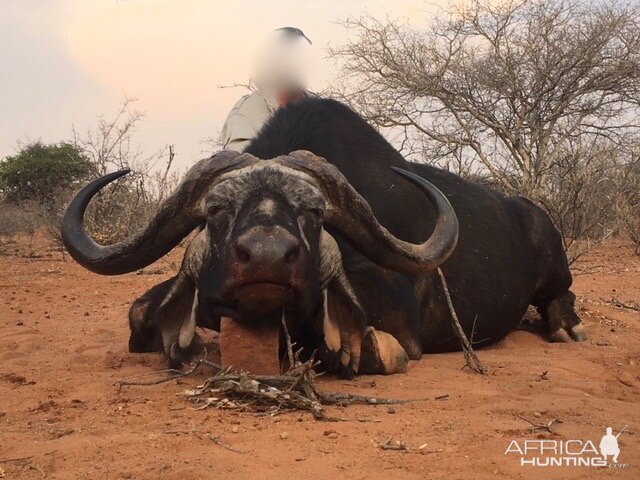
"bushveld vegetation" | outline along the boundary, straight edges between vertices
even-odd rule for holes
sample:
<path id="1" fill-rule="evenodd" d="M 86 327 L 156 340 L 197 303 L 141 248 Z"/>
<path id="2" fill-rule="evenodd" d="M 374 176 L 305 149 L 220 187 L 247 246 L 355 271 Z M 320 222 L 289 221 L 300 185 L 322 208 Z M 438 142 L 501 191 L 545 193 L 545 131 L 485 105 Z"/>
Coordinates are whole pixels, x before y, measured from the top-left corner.
<path id="1" fill-rule="evenodd" d="M 615 234 L 628 234 L 637 244 L 640 231 L 640 123 L 640 5 L 615 1 L 587 2 L 576 0 L 473 0 L 461 3 L 435 18 L 423 29 L 392 19 L 381 21 L 372 17 L 352 18 L 343 23 L 351 34 L 351 41 L 330 51 L 343 65 L 342 79 L 335 92 L 378 128 L 385 129 L 406 155 L 488 183 L 509 194 L 524 195 L 545 208 L 563 234 L 571 258 L 576 258 L 590 242 L 596 242 Z"/>
<path id="2" fill-rule="evenodd" d="M 84 133 L 73 131 L 71 139 L 59 144 L 45 145 L 37 142 L 22 146 L 17 154 L 5 158 L 0 164 L 0 233 L 32 232 L 44 226 L 54 239 L 59 242 L 59 223 L 65 207 L 72 195 L 88 181 L 115 170 L 130 169 L 131 173 L 118 182 L 115 186 L 100 192 L 92 202 L 86 216 L 86 222 L 92 234 L 99 242 L 108 244 L 134 233 L 148 222 L 162 200 L 178 182 L 179 174 L 172 171 L 173 149 L 170 145 L 163 151 L 146 156 L 134 142 L 133 135 L 143 115 L 135 109 L 134 99 L 125 99 L 114 117 L 108 119 L 99 115 L 95 127 Z"/>
<path id="3" fill-rule="evenodd" d="M 372 17 L 351 18 L 344 22 L 352 40 L 329 51 L 343 71 L 331 94 L 343 100 L 385 133 L 408 159 L 432 163 L 514 195 L 525 195 L 546 210 L 562 233 L 571 261 L 581 255 L 588 247 L 611 236 L 624 235 L 633 240 L 640 255 L 640 19 L 640 6 L 615 0 L 593 3 L 576 0 L 509 0 L 499 3 L 487 0 L 471 0 L 436 16 L 424 29 L 393 19 L 380 20 Z M 74 132 L 71 139 L 55 145 L 30 144 L 0 162 L 0 233 L 31 231 L 43 224 L 55 233 L 63 207 L 80 184 L 112 170 L 130 168 L 132 173 L 98 195 L 91 205 L 87 222 L 97 239 L 106 244 L 134 232 L 149 219 L 162 199 L 176 184 L 180 176 L 172 172 L 173 148 L 147 155 L 136 148 L 132 136 L 143 117 L 128 98 L 113 118 L 98 117 L 96 127 L 85 133 Z"/>

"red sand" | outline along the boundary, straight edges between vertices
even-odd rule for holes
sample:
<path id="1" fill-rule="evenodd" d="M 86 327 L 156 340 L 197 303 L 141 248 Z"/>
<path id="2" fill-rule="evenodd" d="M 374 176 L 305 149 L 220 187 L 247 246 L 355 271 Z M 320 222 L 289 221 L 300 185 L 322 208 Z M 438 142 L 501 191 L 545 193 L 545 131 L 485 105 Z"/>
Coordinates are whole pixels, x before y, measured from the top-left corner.
<path id="1" fill-rule="evenodd" d="M 280 373 L 279 350 L 279 329 L 277 325 L 272 328 L 248 328 L 227 317 L 223 317 L 221 321 L 219 343 L 221 363 L 223 367 L 231 366 L 238 370 L 242 370 L 260 375 L 276 375 Z"/>
<path id="2" fill-rule="evenodd" d="M 461 368 L 465 361 L 460 353 L 426 356 L 411 365 L 407 375 L 357 377 L 353 382 L 326 377 L 320 382 L 324 389 L 398 398 L 421 398 L 426 400 L 398 406 L 370 406 L 330 407 L 328 413 L 349 419 L 342 423 L 315 422 L 309 414 L 290 414 L 273 418 L 244 413 L 210 410 L 197 411 L 177 393 L 201 382 L 208 374 L 153 387 L 131 387 L 118 391 L 116 380 L 165 368 L 161 354 L 128 354 L 127 310 L 134 298 L 178 269 L 180 250 L 151 268 L 156 274 L 103 277 L 94 275 L 37 241 L 38 258 L 27 258 L 28 241 L 0 240 L 0 477 L 39 479 L 173 479 L 218 478 L 261 479 L 318 478 L 383 479 L 511 479 L 640 478 L 640 313 L 605 303 L 613 299 L 640 304 L 640 260 L 626 244 L 613 242 L 592 252 L 575 266 L 584 273 L 574 279 L 580 312 L 591 338 L 585 344 L 550 344 L 536 334 L 518 330 L 493 348 L 478 352 L 490 371 L 483 377 Z M 517 457 L 504 454 L 511 440 L 542 439 L 599 441 L 608 425 L 616 432 L 625 425 L 629 426 L 619 439 L 623 468 L 563 467 L 543 468 L 521 466 Z M 390 437 L 418 450 L 406 452 L 380 449 L 379 443 Z M 540 424 L 559 419 L 552 432 L 534 432 L 524 418 Z M 237 453 L 212 442 L 207 433 L 214 435 Z"/>

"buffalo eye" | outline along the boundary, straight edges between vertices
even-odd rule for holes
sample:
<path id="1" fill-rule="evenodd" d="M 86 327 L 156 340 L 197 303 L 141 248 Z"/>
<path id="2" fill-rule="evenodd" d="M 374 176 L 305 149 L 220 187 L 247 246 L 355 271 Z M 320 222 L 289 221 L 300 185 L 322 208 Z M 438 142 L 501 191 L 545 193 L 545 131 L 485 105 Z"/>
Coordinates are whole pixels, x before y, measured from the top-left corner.
<path id="1" fill-rule="evenodd" d="M 324 210 L 320 208 L 312 208 L 308 209 L 308 211 L 320 219 L 323 219 L 324 215 Z"/>
<path id="2" fill-rule="evenodd" d="M 226 232 L 230 224 L 231 216 L 231 211 L 223 206 L 213 205 L 208 207 L 206 211 L 206 223 L 211 226 L 213 231 L 221 234 L 224 232 Z"/>
<path id="3" fill-rule="evenodd" d="M 211 218 L 223 210 L 223 208 L 219 205 L 212 205 L 207 208 L 207 217 Z"/>

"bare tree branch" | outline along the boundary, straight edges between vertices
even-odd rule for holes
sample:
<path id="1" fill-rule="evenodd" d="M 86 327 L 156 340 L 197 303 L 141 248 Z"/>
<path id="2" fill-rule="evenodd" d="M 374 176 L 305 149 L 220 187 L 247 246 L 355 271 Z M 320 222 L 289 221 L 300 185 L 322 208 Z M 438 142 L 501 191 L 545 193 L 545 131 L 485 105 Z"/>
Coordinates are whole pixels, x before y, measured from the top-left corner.
<path id="1" fill-rule="evenodd" d="M 473 0 L 454 5 L 447 14 L 437 15 L 426 29 L 418 29 L 392 19 L 379 20 L 372 17 L 349 18 L 342 24 L 352 35 L 352 41 L 329 51 L 344 66 L 336 93 L 377 127 L 398 132 L 403 153 L 476 177 L 488 176 L 493 185 L 511 194 L 525 195 L 545 207 L 570 244 L 577 238 L 590 240 L 610 235 L 610 204 L 601 200 L 617 198 L 636 177 L 620 174 L 631 161 L 628 152 L 640 137 L 640 5 L 613 0 L 601 3 L 587 3 L 576 0 L 510 0 L 498 3 L 487 0 Z"/>

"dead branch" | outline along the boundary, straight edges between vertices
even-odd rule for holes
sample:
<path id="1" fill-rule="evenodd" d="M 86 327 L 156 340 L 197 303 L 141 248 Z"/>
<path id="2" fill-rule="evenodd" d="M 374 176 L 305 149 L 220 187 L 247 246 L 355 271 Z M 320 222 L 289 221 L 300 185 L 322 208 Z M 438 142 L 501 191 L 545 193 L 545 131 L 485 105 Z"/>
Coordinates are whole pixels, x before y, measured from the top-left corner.
<path id="1" fill-rule="evenodd" d="M 624 309 L 632 310 L 633 311 L 640 312 L 640 305 L 639 305 L 634 302 L 623 302 L 615 298 L 613 298 L 609 301 L 605 301 L 604 303 L 611 305 L 617 308 Z"/>
<path id="2" fill-rule="evenodd" d="M 316 395 L 325 403 L 345 406 L 351 404 L 383 405 L 402 404 L 412 402 L 428 400 L 427 398 L 406 400 L 398 399 L 391 399 L 365 396 L 353 394 L 324 392 L 320 392 L 316 391 Z"/>
<path id="3" fill-rule="evenodd" d="M 412 446 L 400 440 L 394 441 L 391 435 L 381 442 L 377 442 L 377 447 L 383 450 L 388 450 L 401 451 L 407 453 L 433 453 L 424 449 L 429 445 L 426 443 L 421 444 L 423 445 L 417 446 Z"/>
<path id="4" fill-rule="evenodd" d="M 411 449 L 406 444 L 401 441 L 393 441 L 393 437 L 390 436 L 383 441 L 378 443 L 378 447 L 384 450 L 392 450 L 407 451 Z"/>
<path id="5" fill-rule="evenodd" d="M 208 366 L 220 371 L 222 367 L 205 359 L 198 359 L 193 362 L 192 366 L 189 370 L 183 371 L 176 369 L 166 369 L 133 376 L 122 379 L 117 382 L 118 388 L 120 391 L 123 386 L 151 386 L 165 383 L 189 376 L 195 373 L 199 370 L 202 365 Z M 151 376 L 164 375 L 168 375 L 163 378 L 150 381 L 144 381 L 130 380 L 133 379 L 138 379 Z"/>
<path id="6" fill-rule="evenodd" d="M 219 85 L 216 87 L 220 89 L 224 89 L 239 88 L 237 87 L 243 88 L 249 91 L 249 92 L 253 92 L 257 90 L 256 86 L 255 86 L 251 80 L 247 83 L 241 83 L 237 82 L 230 84 Z"/>
<path id="7" fill-rule="evenodd" d="M 290 366 L 287 372 L 281 375 L 255 375 L 242 371 L 234 371 L 231 367 L 225 368 L 203 359 L 196 360 L 188 370 L 184 371 L 170 369 L 123 379 L 118 382 L 119 387 L 128 386 L 145 386 L 156 385 L 193 375 L 203 364 L 216 369 L 216 373 L 201 385 L 183 392 L 185 397 L 200 409 L 213 408 L 228 410 L 252 411 L 274 415 L 295 411 L 309 411 L 317 420 L 334 421 L 342 421 L 347 419 L 328 415 L 324 409 L 324 405 L 337 405 L 344 406 L 355 403 L 370 405 L 381 405 L 400 404 L 428 399 L 399 400 L 335 392 L 323 392 L 318 390 L 315 384 L 316 374 L 314 369 L 318 364 L 313 355 L 306 362 L 301 362 L 299 358 L 300 350 L 295 352 L 283 316 L 282 323 L 285 333 Z M 160 374 L 166 377 L 147 381 L 140 378 Z"/>
<path id="8" fill-rule="evenodd" d="M 0 463 L 8 463 L 24 461 L 31 460 L 33 457 L 33 455 L 29 455 L 31 456 L 20 457 L 4 459 L 0 459 Z"/>
<path id="9" fill-rule="evenodd" d="M 440 268 L 438 268 L 438 273 L 440 277 L 447 302 L 451 315 L 451 320 L 454 330 L 460 341 L 465 357 L 468 366 L 475 372 L 485 375 L 488 371 L 475 353 L 470 342 L 461 326 L 453 305 L 444 274 Z"/>
<path id="10" fill-rule="evenodd" d="M 281 322 L 285 336 L 287 347 L 287 352 L 289 364 L 289 369 L 296 367 L 295 363 L 295 359 L 293 351 L 293 346 L 291 340 L 286 323 L 285 315 L 283 310 L 283 314 L 281 318 Z"/>
<path id="11" fill-rule="evenodd" d="M 211 434 L 207 434 L 207 436 L 212 442 L 221 447 L 227 450 L 237 453 L 243 454 L 245 453 L 249 453 L 249 451 L 248 450 L 244 450 L 236 449 L 232 447 L 221 442 L 219 437 L 218 436 L 214 436 Z"/>
<path id="12" fill-rule="evenodd" d="M 322 404 L 333 404 L 346 405 L 351 403 L 378 404 L 404 403 L 405 401 L 346 394 L 325 392 L 318 391 L 314 383 L 316 376 L 314 369 L 318 364 L 313 356 L 303 364 L 299 359 L 300 350 L 294 353 L 284 314 L 281 319 L 287 345 L 289 369 L 284 375 L 272 376 L 254 376 L 244 372 L 235 373 L 229 369 L 221 370 L 204 384 L 191 391 L 186 391 L 185 395 L 195 403 L 204 403 L 204 408 L 211 406 L 218 408 L 247 408 L 248 404 L 255 405 L 269 406 L 272 416 L 285 412 L 303 410 L 311 412 L 316 420 L 340 421 L 345 419 L 326 415 Z"/>
<path id="13" fill-rule="evenodd" d="M 198 430 L 194 429 L 191 429 L 187 430 L 170 430 L 163 432 L 164 434 L 171 435 L 172 435 L 193 434 L 199 436 L 202 432 Z"/>
<path id="14" fill-rule="evenodd" d="M 282 375 L 253 375 L 249 373 L 233 371 L 231 367 L 224 368 L 205 360 L 197 360 L 189 370 L 183 372 L 175 369 L 169 369 L 122 379 L 118 383 L 119 387 L 126 386 L 146 386 L 157 385 L 192 375 L 203 365 L 210 366 L 217 369 L 217 373 L 201 385 L 183 392 L 184 396 L 200 409 L 213 408 L 228 410 L 252 411 L 274 415 L 295 411 L 309 411 L 317 420 L 334 421 L 342 421 L 346 419 L 327 415 L 323 406 L 328 405 L 346 406 L 351 404 L 378 405 L 404 404 L 411 402 L 428 400 L 427 398 L 417 399 L 392 399 L 337 392 L 324 392 L 317 389 L 314 379 L 318 376 L 313 369 L 319 364 L 312 358 L 301 364 L 298 358 L 298 352 L 294 352 L 294 367 Z M 170 374 L 171 376 L 150 381 L 130 380 L 160 374 Z M 167 433 L 185 433 L 172 431 Z"/>
<path id="15" fill-rule="evenodd" d="M 188 430 L 172 430 L 164 432 L 166 434 L 173 435 L 188 434 L 192 434 L 202 441 L 203 435 L 208 438 L 214 443 L 219 446 L 230 451 L 243 454 L 245 453 L 249 453 L 249 451 L 236 449 L 222 442 L 221 441 L 219 436 L 214 436 L 213 434 L 194 429 Z"/>
<path id="16" fill-rule="evenodd" d="M 542 423 L 537 423 L 533 422 L 522 416 L 518 415 L 517 414 L 517 418 L 525 421 L 531 425 L 531 433 L 535 433 L 542 430 L 552 434 L 556 434 L 551 428 L 554 424 L 558 423 L 562 423 L 562 420 L 555 418 L 551 420 L 546 424 Z"/>
<path id="17" fill-rule="evenodd" d="M 185 391 L 184 395 L 193 403 L 201 408 L 209 408 L 263 411 L 266 407 L 266 412 L 273 415 L 294 411 L 309 411 L 317 420 L 334 421 L 341 421 L 346 419 L 326 415 L 323 405 L 339 405 L 344 406 L 355 403 L 373 405 L 403 404 L 414 400 L 405 400 L 381 398 L 334 392 L 323 392 L 318 390 L 314 382 L 317 376 L 313 370 L 317 363 L 312 358 L 303 363 L 298 360 L 298 352 L 294 352 L 294 367 L 283 375 L 267 376 L 254 375 L 244 372 L 234 372 L 230 368 L 222 370 L 195 389 Z"/>
<path id="18" fill-rule="evenodd" d="M 162 179 L 163 183 L 166 183 L 168 175 L 175 157 L 175 149 L 174 145 L 170 145 L 168 146 L 169 152 L 169 156 L 165 170 L 162 176 Z"/>

